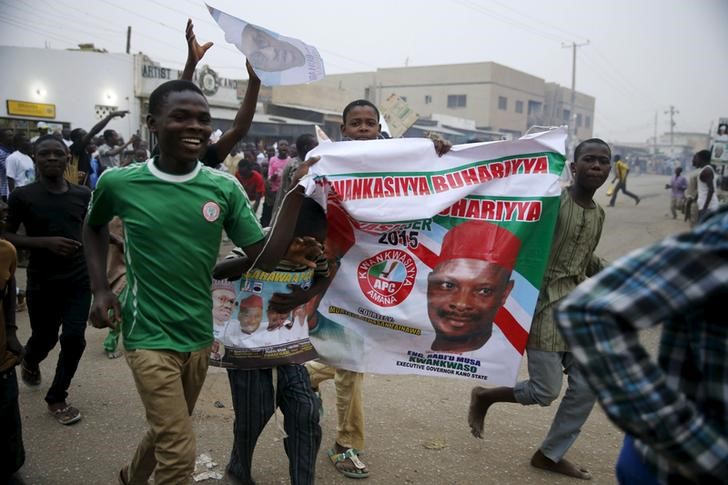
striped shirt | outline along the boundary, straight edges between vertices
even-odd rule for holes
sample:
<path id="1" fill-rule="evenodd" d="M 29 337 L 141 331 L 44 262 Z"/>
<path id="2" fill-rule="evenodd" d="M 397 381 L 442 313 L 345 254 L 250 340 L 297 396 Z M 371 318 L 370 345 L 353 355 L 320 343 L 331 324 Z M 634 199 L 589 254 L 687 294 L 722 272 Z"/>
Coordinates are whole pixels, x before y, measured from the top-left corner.
<path id="1" fill-rule="evenodd" d="M 11 150 L 8 148 L 0 145 L 0 196 L 6 197 L 6 199 L 9 194 L 8 189 L 6 170 L 6 161 L 7 157 L 11 154 Z"/>
<path id="2" fill-rule="evenodd" d="M 597 273 L 603 266 L 603 262 L 593 254 L 600 238 L 605 215 L 602 207 L 595 203 L 595 208 L 584 208 L 578 205 L 569 194 L 568 190 L 563 190 L 561 197 L 560 210 L 555 229 L 550 257 L 535 310 L 527 347 L 536 350 L 559 352 L 568 351 L 568 347 L 557 328 L 553 316 L 553 307 L 589 276 Z"/>
<path id="3" fill-rule="evenodd" d="M 617 425 L 638 439 L 637 448 L 660 481 L 668 483 L 726 483 L 728 479 L 728 323 L 726 319 L 726 302 L 728 298 L 728 208 L 723 208 L 692 231 L 666 239 L 650 247 L 638 250 L 620 259 L 593 279 L 581 285 L 559 306 L 556 316 L 564 336 L 577 360 L 586 368 L 588 378 L 606 412 Z M 638 339 L 638 330 L 661 324 L 663 328 L 657 364 L 652 361 Z"/>

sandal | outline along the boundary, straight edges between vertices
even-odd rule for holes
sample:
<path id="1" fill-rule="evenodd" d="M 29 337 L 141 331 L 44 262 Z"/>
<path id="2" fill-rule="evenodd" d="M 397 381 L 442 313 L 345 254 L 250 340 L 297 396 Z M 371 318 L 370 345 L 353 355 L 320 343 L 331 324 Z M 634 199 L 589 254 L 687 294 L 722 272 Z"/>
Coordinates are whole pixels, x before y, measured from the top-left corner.
<path id="1" fill-rule="evenodd" d="M 337 470 L 345 476 L 351 478 L 366 478 L 369 476 L 369 472 L 364 463 L 359 458 L 359 453 L 355 448 L 350 448 L 342 453 L 336 453 L 335 449 L 331 448 L 327 452 L 330 459 Z M 344 465 L 347 461 L 355 467 L 354 469 L 347 469 Z"/>
<path id="2" fill-rule="evenodd" d="M 39 368 L 34 369 L 36 370 L 31 369 L 24 359 L 21 363 L 21 379 L 26 385 L 35 387 L 41 385 L 41 372 Z"/>
<path id="3" fill-rule="evenodd" d="M 48 405 L 49 412 L 60 424 L 65 425 L 70 425 L 75 423 L 81 420 L 81 415 L 80 411 L 76 408 L 68 405 L 64 402 L 65 403 L 59 403 L 60 406 L 54 409 L 52 408 L 56 405 Z"/>

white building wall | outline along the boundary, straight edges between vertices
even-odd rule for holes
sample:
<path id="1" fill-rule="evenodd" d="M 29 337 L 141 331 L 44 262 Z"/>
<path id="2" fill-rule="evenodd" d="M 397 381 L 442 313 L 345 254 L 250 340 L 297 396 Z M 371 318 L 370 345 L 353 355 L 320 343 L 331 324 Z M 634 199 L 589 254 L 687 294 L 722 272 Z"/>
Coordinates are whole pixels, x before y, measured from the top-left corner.
<path id="1" fill-rule="evenodd" d="M 139 128 L 141 118 L 139 104 L 134 96 L 133 81 L 133 55 L 34 48 L 0 46 L 0 59 L 5 67 L 0 73 L 0 97 L 4 101 L 9 99 L 37 103 L 56 104 L 56 119 L 36 119 L 50 124 L 64 122 L 70 123 L 72 129 L 80 127 L 88 130 L 99 121 L 96 112 L 96 106 L 115 106 L 122 110 L 130 110 L 130 115 L 112 120 L 107 127 L 118 131 L 126 139 Z M 0 117 L 33 120 L 37 118 L 7 114 L 7 103 L 3 102 L 0 108 Z"/>

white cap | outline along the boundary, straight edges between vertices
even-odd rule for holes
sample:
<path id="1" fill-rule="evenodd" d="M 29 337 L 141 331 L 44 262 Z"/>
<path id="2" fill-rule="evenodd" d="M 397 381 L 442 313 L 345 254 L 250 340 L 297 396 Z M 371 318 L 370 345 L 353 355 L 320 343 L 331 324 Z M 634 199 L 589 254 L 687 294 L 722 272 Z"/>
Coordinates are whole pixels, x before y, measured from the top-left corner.
<path id="1" fill-rule="evenodd" d="M 37 123 L 37 128 L 40 129 L 48 129 L 49 127 L 47 123 L 42 121 Z"/>

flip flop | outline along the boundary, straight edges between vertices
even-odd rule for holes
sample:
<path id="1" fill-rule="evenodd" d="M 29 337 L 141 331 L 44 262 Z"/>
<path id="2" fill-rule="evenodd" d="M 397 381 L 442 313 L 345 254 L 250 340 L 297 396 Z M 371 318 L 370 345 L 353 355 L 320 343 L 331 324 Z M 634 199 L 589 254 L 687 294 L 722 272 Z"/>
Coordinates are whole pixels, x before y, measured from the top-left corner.
<path id="1" fill-rule="evenodd" d="M 335 449 L 332 448 L 326 451 L 328 456 L 337 470 L 345 476 L 351 478 L 366 478 L 370 475 L 365 465 L 359 458 L 357 449 L 352 448 L 347 449 L 344 453 L 336 453 Z M 347 461 L 347 460 L 354 465 L 355 471 L 344 469 L 341 465 Z"/>

